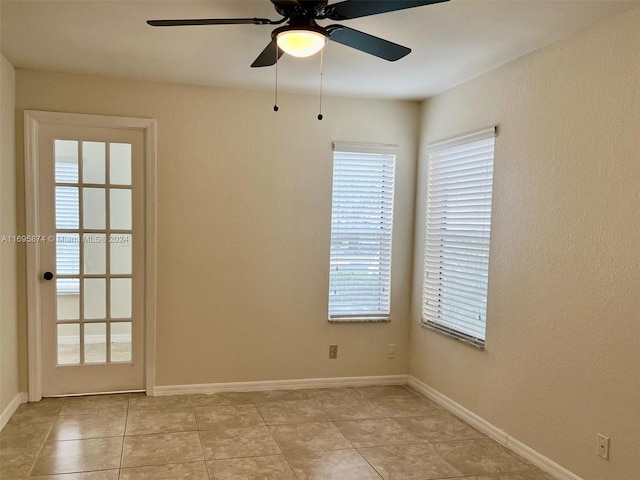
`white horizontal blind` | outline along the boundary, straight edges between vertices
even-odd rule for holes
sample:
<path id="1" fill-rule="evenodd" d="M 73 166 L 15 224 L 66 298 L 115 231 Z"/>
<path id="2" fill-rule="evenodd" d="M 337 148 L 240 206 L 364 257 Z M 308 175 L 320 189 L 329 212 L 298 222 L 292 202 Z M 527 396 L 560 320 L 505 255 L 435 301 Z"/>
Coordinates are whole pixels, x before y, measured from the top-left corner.
<path id="1" fill-rule="evenodd" d="M 336 145 L 334 153 L 330 267 L 329 321 L 388 320 L 390 313 L 391 262 L 395 161 L 395 149 L 384 147 Z"/>
<path id="2" fill-rule="evenodd" d="M 75 187 L 56 187 L 55 200 L 56 224 L 57 228 L 64 229 L 78 230 L 79 214 L 79 188 Z M 79 274 L 79 243 L 71 242 L 70 234 L 58 233 L 56 244 L 56 273 L 62 275 Z M 55 177 L 57 183 L 68 184 L 78 184 L 78 170 L 77 159 L 68 160 L 62 157 L 57 157 L 55 165 Z M 58 278 L 56 290 L 58 294 L 79 294 L 79 283 L 76 279 Z M 79 235 L 75 234 L 79 240 Z"/>
<path id="3" fill-rule="evenodd" d="M 428 154 L 428 176 L 422 312 L 422 321 L 425 325 L 479 347 L 484 346 L 486 321 L 489 250 L 490 238 L 495 127 L 431 145 Z"/>

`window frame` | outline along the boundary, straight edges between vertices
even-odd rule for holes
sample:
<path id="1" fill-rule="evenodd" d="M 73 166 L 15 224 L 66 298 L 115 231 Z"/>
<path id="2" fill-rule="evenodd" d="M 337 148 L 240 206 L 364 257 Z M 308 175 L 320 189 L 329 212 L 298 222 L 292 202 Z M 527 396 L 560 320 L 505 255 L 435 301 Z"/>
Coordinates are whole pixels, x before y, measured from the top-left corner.
<path id="1" fill-rule="evenodd" d="M 393 221 L 395 189 L 395 172 L 399 147 L 394 145 L 370 144 L 339 142 L 334 142 L 333 147 L 332 194 L 330 252 L 329 257 L 328 321 L 332 323 L 375 322 L 386 322 L 391 320 L 392 249 L 393 243 Z M 380 267 L 388 269 L 385 295 L 387 309 L 381 309 L 377 312 L 369 311 L 364 307 L 358 312 L 338 311 L 338 305 L 331 301 L 337 298 L 332 295 L 333 288 L 333 268 L 339 257 L 334 250 L 336 238 L 339 234 L 335 231 L 336 221 L 336 212 L 335 208 L 336 198 L 340 201 L 349 200 L 349 191 L 341 198 L 336 195 L 336 185 L 339 180 L 336 176 L 337 169 L 335 163 L 341 160 L 336 156 L 340 153 L 362 155 L 364 161 L 368 157 L 381 155 L 381 159 L 385 158 L 392 163 L 389 174 L 389 166 L 381 165 L 380 178 L 390 178 L 391 193 L 380 191 L 380 199 L 386 203 L 384 221 L 389 223 L 388 232 L 383 235 L 388 237 L 383 249 L 388 253 L 380 252 Z M 385 305 L 385 300 L 379 300 L 380 306 Z M 371 296 L 367 299 L 371 302 Z"/>
<path id="2" fill-rule="evenodd" d="M 497 134 L 497 127 L 493 126 L 429 144 L 427 148 L 427 192 L 425 204 L 425 217 L 423 253 L 423 282 L 421 296 L 421 326 L 440 333 L 480 349 L 484 349 L 486 341 L 490 243 L 493 201 L 493 176 L 495 161 L 495 138 Z M 434 162 L 443 161 L 442 156 L 447 150 L 451 157 L 456 149 L 485 141 L 490 147 L 490 158 L 486 159 L 486 172 L 470 174 L 466 172 L 467 178 L 477 178 L 477 183 L 467 182 L 466 189 L 476 187 L 473 209 L 457 205 L 442 207 L 445 196 L 449 198 L 461 190 L 449 189 L 447 193 L 443 193 L 445 183 L 438 185 L 437 193 L 433 193 L 432 173 Z M 459 241 L 457 246 L 447 245 L 446 259 L 439 268 L 433 266 L 434 253 L 438 254 L 438 248 L 432 245 L 440 241 L 440 258 L 444 258 L 445 237 L 451 238 L 451 232 L 443 233 L 447 225 L 455 225 L 455 221 L 442 221 L 443 213 L 447 213 L 451 208 L 463 208 L 465 214 L 457 213 L 464 216 L 465 230 L 473 232 L 472 238 L 478 240 L 470 247 L 459 245 L 460 234 L 451 242 Z M 443 287 L 443 275 L 443 270 L 448 262 L 463 262 L 462 266 L 456 265 L 466 275 L 476 275 L 475 286 L 461 285 L 470 292 L 472 306 L 464 314 L 469 320 L 454 310 L 467 300 L 458 287 Z M 456 165 L 441 167 L 440 180 L 455 179 L 456 173 L 441 173 L 445 170 L 453 172 Z M 469 251 L 460 252 L 468 247 L 471 251 L 471 256 L 478 257 L 470 260 L 455 258 L 469 254 Z M 443 296 L 448 294 L 453 298 L 445 304 L 447 313 L 443 316 Z M 431 222 L 430 205 L 439 216 L 438 220 Z M 429 273 L 435 271 L 439 279 L 430 281 Z M 481 265 L 465 266 L 464 262 L 476 263 Z M 457 159 L 463 159 L 465 154 L 459 153 Z M 433 313 L 437 308 L 438 315 L 436 320 Z M 458 166 L 467 162 L 458 160 Z M 470 169 L 469 164 L 462 169 Z M 460 202 L 454 198 L 450 202 Z M 475 210 L 470 214 L 466 210 Z M 472 280 L 463 280 L 471 284 Z M 480 315 L 477 322 L 475 315 Z M 484 167 L 479 165 L 476 170 Z"/>

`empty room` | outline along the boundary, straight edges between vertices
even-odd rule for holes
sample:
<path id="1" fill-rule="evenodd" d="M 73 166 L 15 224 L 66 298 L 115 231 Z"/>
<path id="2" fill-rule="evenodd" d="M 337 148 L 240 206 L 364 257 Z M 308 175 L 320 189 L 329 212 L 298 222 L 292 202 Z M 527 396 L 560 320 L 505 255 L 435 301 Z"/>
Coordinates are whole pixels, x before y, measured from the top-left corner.
<path id="1" fill-rule="evenodd" d="M 640 0 L 0 0 L 0 480 L 640 480 Z"/>

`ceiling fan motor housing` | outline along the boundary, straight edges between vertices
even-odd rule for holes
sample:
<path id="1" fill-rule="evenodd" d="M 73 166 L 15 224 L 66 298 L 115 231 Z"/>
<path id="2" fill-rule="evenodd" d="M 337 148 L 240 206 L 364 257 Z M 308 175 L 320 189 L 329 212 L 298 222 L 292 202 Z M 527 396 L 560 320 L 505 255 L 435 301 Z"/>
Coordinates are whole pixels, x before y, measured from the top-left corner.
<path id="1" fill-rule="evenodd" d="M 327 33 L 326 29 L 318 25 L 313 18 L 297 17 L 292 17 L 287 25 L 277 28 L 271 32 L 271 36 L 274 41 L 277 39 L 278 35 L 284 32 L 294 30 L 300 30 L 311 31 L 316 32 L 326 37 Z"/>

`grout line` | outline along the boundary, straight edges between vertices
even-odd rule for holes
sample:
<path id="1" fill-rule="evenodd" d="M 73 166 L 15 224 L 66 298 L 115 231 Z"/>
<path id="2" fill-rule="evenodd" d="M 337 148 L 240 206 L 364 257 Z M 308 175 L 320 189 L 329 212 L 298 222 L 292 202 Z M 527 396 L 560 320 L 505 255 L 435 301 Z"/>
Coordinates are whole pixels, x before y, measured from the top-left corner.
<path id="1" fill-rule="evenodd" d="M 188 398 L 191 404 L 191 408 L 194 418 L 196 425 L 196 431 L 200 444 L 205 470 L 207 473 L 207 477 L 211 480 L 211 473 L 210 473 L 204 448 L 203 440 L 201 434 L 198 423 L 197 424 L 197 419 L 194 406 L 191 402 L 191 397 Z"/>
<path id="2" fill-rule="evenodd" d="M 29 477 L 40 455 L 41 454 L 45 444 L 46 444 L 49 436 L 53 428 L 56 423 L 61 411 L 67 399 L 63 399 L 62 404 L 56 415 L 41 444 L 36 455 L 35 456 L 28 473 Z"/>
<path id="3" fill-rule="evenodd" d="M 378 474 L 381 479 L 386 480 L 386 476 L 385 478 L 379 470 L 361 453 L 359 448 L 355 448 L 356 451 L 365 462 Z"/>
<path id="4" fill-rule="evenodd" d="M 276 444 L 281 453 L 281 457 L 282 456 L 289 467 L 295 478 L 295 480 L 299 478 L 297 474 L 288 459 L 282 447 L 272 432 L 270 427 L 276 427 L 279 425 L 272 425 L 274 426 L 267 425 L 266 421 L 264 418 L 264 416 L 260 410 L 259 406 L 254 402 L 254 406 L 260 415 L 271 437 Z"/>
<path id="5" fill-rule="evenodd" d="M 118 478 L 120 478 L 122 469 L 123 468 L 124 458 L 124 448 L 127 435 L 126 436 L 128 424 L 129 408 L 130 399 L 131 398 L 127 397 L 127 407 L 125 417 L 125 422 L 123 435 L 122 440 L 121 454 L 120 467 L 118 474 Z"/>

